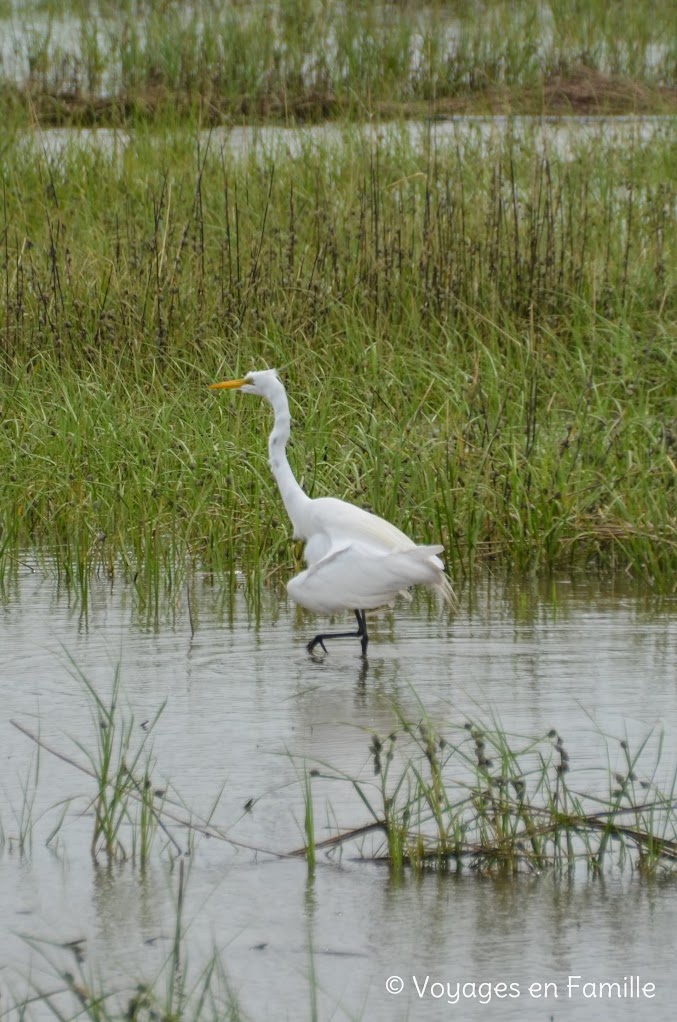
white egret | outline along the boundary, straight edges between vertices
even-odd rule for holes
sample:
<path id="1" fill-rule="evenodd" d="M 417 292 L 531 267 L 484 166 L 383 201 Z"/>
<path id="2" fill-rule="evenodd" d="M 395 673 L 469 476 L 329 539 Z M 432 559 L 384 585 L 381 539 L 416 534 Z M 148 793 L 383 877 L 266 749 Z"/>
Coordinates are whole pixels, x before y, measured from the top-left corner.
<path id="1" fill-rule="evenodd" d="M 421 583 L 437 589 L 448 604 L 453 605 L 454 593 L 439 556 L 443 549 L 441 545 L 418 546 L 410 538 L 389 522 L 348 502 L 331 497 L 309 498 L 295 478 L 287 458 L 286 447 L 290 435 L 291 419 L 286 391 L 276 370 L 253 371 L 243 378 L 211 385 L 211 389 L 236 389 L 265 398 L 274 410 L 274 426 L 269 438 L 270 466 L 294 530 L 294 538 L 305 541 L 304 557 L 308 567 L 288 583 L 287 590 L 294 601 L 310 611 L 328 615 L 349 609 L 354 611 L 358 626 L 355 632 L 318 634 L 306 646 L 311 654 L 318 644 L 326 653 L 325 639 L 355 636 L 361 640 L 362 656 L 366 655 L 369 640 L 365 612 L 392 603 L 398 594 L 409 596 L 407 588 Z"/>

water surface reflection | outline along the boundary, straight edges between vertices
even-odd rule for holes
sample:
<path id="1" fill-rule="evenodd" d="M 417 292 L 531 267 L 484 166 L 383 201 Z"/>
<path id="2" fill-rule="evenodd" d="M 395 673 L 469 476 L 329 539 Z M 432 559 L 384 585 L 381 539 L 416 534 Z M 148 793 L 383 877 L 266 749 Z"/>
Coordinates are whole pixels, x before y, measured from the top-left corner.
<path id="1" fill-rule="evenodd" d="M 637 592 L 626 582 L 580 578 L 509 583 L 488 578 L 462 594 L 460 613 L 451 619 L 423 600 L 378 619 L 366 669 L 353 642 L 335 643 L 324 662 L 311 661 L 303 646 L 315 623 L 266 596 L 257 626 L 242 592 L 230 603 L 207 579 L 197 579 L 191 590 L 195 636 L 184 599 L 158 628 L 150 627 L 133 589 L 96 582 L 87 616 L 39 572 L 26 572 L 6 596 L 0 640 L 0 742 L 4 764 L 0 814 L 6 842 L 0 863 L 0 954 L 4 1004 L 28 974 L 43 991 L 55 987 L 54 970 L 20 935 L 82 944 L 88 967 L 110 987 L 132 991 L 137 978 L 153 978 L 170 954 L 174 930 L 178 869 L 158 852 L 147 869 L 91 863 L 91 781 L 62 761 L 41 755 L 31 854 L 20 856 L 15 848 L 25 781 L 34 762 L 34 746 L 9 723 L 14 718 L 81 762 L 79 744 L 90 749 L 98 727 L 74 664 L 105 697 L 120 664 L 124 704 L 139 726 L 166 703 L 154 735 L 154 781 L 173 784 L 188 810 L 212 819 L 241 842 L 283 853 L 303 844 L 300 763 L 328 762 L 340 773 L 370 777 L 369 736 L 391 730 L 395 701 L 416 719 L 419 698 L 430 715 L 450 725 L 495 714 L 507 731 L 533 736 L 554 727 L 565 737 L 572 764 L 589 785 L 607 784 L 607 763 L 623 765 L 619 737 L 636 746 L 653 730 L 644 755 L 655 758 L 663 727 L 665 742 L 657 780 L 668 783 L 677 762 L 673 724 L 677 719 L 677 625 L 673 606 Z M 295 1018 L 310 1013 L 315 999 L 320 1017 L 386 1019 L 462 1017 L 599 1019 L 606 1017 L 668 1019 L 677 990 L 672 951 L 677 892 L 671 879 L 642 880 L 630 871 L 595 881 L 583 872 L 560 880 L 547 874 L 504 880 L 465 874 L 393 880 L 384 868 L 344 859 L 321 860 L 315 879 L 308 882 L 304 862 L 254 853 L 213 840 L 200 839 L 187 862 L 185 938 L 192 968 L 204 964 L 216 947 L 241 1004 L 252 1018 Z M 314 789 L 317 838 L 365 821 L 366 812 L 349 785 L 321 780 Z M 567 976 L 610 983 L 631 974 L 656 984 L 656 998 L 604 1000 L 567 992 Z M 493 994 L 489 1009 L 477 993 L 450 1006 L 447 996 L 417 995 L 416 982 L 464 983 L 515 983 L 519 996 Z M 65 798 L 74 798 L 53 850 L 43 845 Z M 49 957 L 59 969 L 73 968 L 73 949 L 49 946 Z M 530 983 L 556 983 L 557 1001 L 529 995 Z M 384 983 L 393 974 L 405 980 L 402 994 L 388 996 Z M 311 955 L 317 982 L 308 983 Z"/>

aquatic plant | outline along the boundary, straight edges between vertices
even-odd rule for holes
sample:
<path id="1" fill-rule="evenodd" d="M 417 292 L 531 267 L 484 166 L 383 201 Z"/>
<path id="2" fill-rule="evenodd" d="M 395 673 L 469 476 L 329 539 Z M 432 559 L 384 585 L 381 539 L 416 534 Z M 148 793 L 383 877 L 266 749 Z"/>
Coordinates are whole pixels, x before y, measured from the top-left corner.
<path id="1" fill-rule="evenodd" d="M 419 700 L 408 713 L 398 701 L 392 702 L 393 727 L 382 735 L 372 730 L 365 735 L 366 770 L 356 773 L 322 761 L 310 769 L 305 759 L 296 774 L 304 810 L 304 846 L 293 850 L 253 848 L 193 812 L 178 812 L 179 796 L 154 793 L 152 831 L 204 834 L 256 854 L 305 860 L 306 897 L 311 897 L 316 872 L 349 853 L 354 864 L 382 863 L 388 867 L 387 883 L 410 872 L 422 880 L 430 870 L 438 874 L 462 871 L 505 878 L 548 872 L 555 880 L 574 877 L 581 868 L 594 876 L 631 871 L 645 876 L 674 871 L 677 860 L 677 773 L 662 787 L 664 741 L 649 733 L 640 743 L 600 736 L 606 761 L 598 771 L 576 763 L 575 748 L 555 729 L 532 737 L 508 733 L 494 713 L 459 721 L 453 710 L 432 718 Z M 132 976 L 113 987 L 86 963 L 79 940 L 60 945 L 46 938 L 24 937 L 34 954 L 43 959 L 55 982 L 46 987 L 40 969 L 27 981 L 28 991 L 13 994 L 12 1008 L 20 1015 L 39 1002 L 59 1018 L 128 1019 L 241 1018 L 241 1010 L 229 982 L 223 954 L 216 950 L 197 971 L 190 967 L 187 952 L 191 918 L 186 899 L 190 876 L 188 866 L 201 852 L 192 842 L 182 848 L 174 838 L 171 858 L 162 859 L 175 879 L 174 927 L 167 957 L 155 976 Z M 121 820 L 128 832 L 143 829 L 141 818 L 130 810 L 130 803 L 144 804 L 144 792 L 128 781 L 133 772 L 121 768 L 117 750 L 130 748 L 122 723 L 120 676 L 116 671 L 111 698 L 104 701 L 89 682 L 83 686 L 94 711 L 93 729 L 105 731 L 85 767 L 21 726 L 43 755 L 55 755 L 92 779 L 96 840 L 105 856 L 131 868 L 133 860 L 123 843 Z M 354 794 L 354 826 L 340 829 L 327 803 L 325 814 L 335 833 L 317 841 L 314 816 L 325 795 L 325 782 L 347 784 Z M 317 1014 L 317 977 L 314 971 L 312 935 L 309 931 L 311 1015 Z M 259 812 L 266 813 L 266 796 L 257 799 Z M 144 841 L 126 836 L 132 847 L 140 848 Z M 84 735 L 75 744 L 86 750 Z M 149 854 L 159 843 L 147 842 Z M 64 950 L 70 965 L 64 969 Z"/>
<path id="2" fill-rule="evenodd" d="M 483 874 L 573 870 L 579 862 L 595 873 L 627 867 L 651 874 L 663 869 L 673 871 L 677 864 L 677 773 L 665 793 L 656 781 L 663 741 L 648 771 L 642 761 L 650 735 L 633 752 L 626 737 L 616 741 L 625 762 L 624 770 L 610 770 L 608 795 L 596 788 L 581 791 L 575 784 L 576 775 L 564 741 L 554 728 L 545 735 L 531 738 L 507 734 L 494 716 L 488 725 L 473 721 L 445 726 L 432 721 L 421 706 L 421 718 L 412 722 L 397 705 L 393 706 L 399 725 L 387 736 L 372 734 L 368 747 L 375 780 L 343 775 L 328 763 L 322 763 L 315 776 L 340 778 L 353 787 L 369 813 L 369 821 L 316 843 L 316 852 L 334 856 L 347 845 L 359 847 L 366 861 L 384 861 L 397 873 L 407 867 L 419 872 L 432 868 L 443 871 L 469 869 Z"/>
<path id="3" fill-rule="evenodd" d="M 21 794 L 20 802 L 17 806 L 7 791 L 5 792 L 16 826 L 11 832 L 6 832 L 0 820 L 0 850 L 6 846 L 10 851 L 16 850 L 22 855 L 30 855 L 32 848 L 33 834 L 35 822 L 35 801 L 39 783 L 40 773 L 40 749 L 37 745 L 35 751 L 29 763 L 25 776 L 19 779 Z"/>
<path id="4" fill-rule="evenodd" d="M 312 787 L 312 780 L 308 772 L 304 772 L 304 800 L 305 804 L 304 827 L 306 838 L 306 857 L 309 873 L 314 873 L 316 858 L 315 849 L 315 836 Z"/>

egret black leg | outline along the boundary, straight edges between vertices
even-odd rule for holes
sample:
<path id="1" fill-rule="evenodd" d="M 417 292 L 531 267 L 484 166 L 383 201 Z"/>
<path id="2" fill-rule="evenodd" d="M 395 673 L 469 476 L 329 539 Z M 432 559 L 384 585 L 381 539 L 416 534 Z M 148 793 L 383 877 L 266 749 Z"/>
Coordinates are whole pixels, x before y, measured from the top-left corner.
<path id="1" fill-rule="evenodd" d="M 358 637 L 361 641 L 362 655 L 366 656 L 367 648 L 369 639 L 367 630 L 365 610 L 355 610 L 358 627 L 357 631 L 341 633 L 326 633 L 316 635 L 307 645 L 307 649 L 309 653 L 313 653 L 315 646 L 320 645 L 326 654 L 327 650 L 323 640 L 348 637 Z"/>
<path id="2" fill-rule="evenodd" d="M 361 640 L 362 655 L 366 656 L 369 639 L 366 621 L 366 615 L 364 610 L 358 611 L 356 609 L 355 613 L 358 624 L 358 630 L 356 634 Z"/>

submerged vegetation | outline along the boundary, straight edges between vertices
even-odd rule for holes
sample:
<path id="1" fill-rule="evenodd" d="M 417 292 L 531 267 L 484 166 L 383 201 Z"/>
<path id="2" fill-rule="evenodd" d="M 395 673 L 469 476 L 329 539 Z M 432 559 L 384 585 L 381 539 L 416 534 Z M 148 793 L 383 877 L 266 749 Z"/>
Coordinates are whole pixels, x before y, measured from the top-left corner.
<path id="1" fill-rule="evenodd" d="M 431 131 L 413 140 L 404 128 L 375 136 L 347 128 L 338 143 L 297 140 L 299 152 L 256 145 L 247 156 L 234 155 L 217 136 L 137 135 L 108 149 L 73 144 L 55 154 L 22 140 L 5 150 L 0 263 L 0 566 L 5 576 L 25 543 L 55 555 L 56 568 L 86 596 L 90 572 L 123 573 L 152 601 L 181 590 L 181 572 L 192 564 L 232 579 L 236 570 L 259 582 L 292 569 L 288 522 L 266 464 L 267 411 L 206 390 L 213 380 L 272 365 L 283 371 L 293 404 L 292 465 L 311 495 L 334 494 L 373 509 L 424 542 L 443 542 L 456 576 L 488 559 L 522 570 L 581 564 L 628 567 L 660 589 L 671 589 L 677 579 L 675 268 L 674 138 L 669 124 L 646 143 L 614 144 L 599 136 L 551 144 L 527 124 L 488 139 L 480 130 L 444 140 Z"/>
<path id="2" fill-rule="evenodd" d="M 649 733 L 640 741 L 600 736 L 601 763 L 577 762 L 575 739 L 570 745 L 555 729 L 533 737 L 508 733 L 495 715 L 468 720 L 450 708 L 444 719 L 430 717 L 416 697 L 408 710 L 398 700 L 388 704 L 393 726 L 389 732 L 364 734 L 364 766 L 349 774 L 336 763 L 291 763 L 297 780 L 282 786 L 296 793 L 289 808 L 305 838 L 303 848 L 261 847 L 238 840 L 237 822 L 223 826 L 218 796 L 207 818 L 185 804 L 169 781 L 158 789 L 146 741 L 160 718 L 161 708 L 139 731 L 115 671 L 110 697 L 103 697 L 82 673 L 73 673 L 91 708 L 91 733 L 78 735 L 75 754 L 62 740 L 47 739 L 16 723 L 47 761 L 55 756 L 89 780 L 90 787 L 51 811 L 59 816 L 46 841 L 52 844 L 56 828 L 64 852 L 85 814 L 92 826 L 91 850 L 95 873 L 106 863 L 150 868 L 158 859 L 167 866 L 174 902 L 174 929 L 157 976 L 127 975 L 125 982 L 103 981 L 87 964 L 81 940 L 59 945 L 46 938 L 24 938 L 58 983 L 44 987 L 44 966 L 29 981 L 28 994 L 14 996 L 15 1011 L 29 1009 L 34 1000 L 46 1005 L 60 1018 L 132 1019 L 165 1018 L 240 1018 L 240 1008 L 229 984 L 223 948 L 216 949 L 203 967 L 191 960 L 190 865 L 205 852 L 204 838 L 218 845 L 217 861 L 225 863 L 230 849 L 264 860 L 306 861 L 309 882 L 338 861 L 358 870 L 375 863 L 387 866 L 389 882 L 405 883 L 407 876 L 468 872 L 487 877 L 544 876 L 566 881 L 582 871 L 591 877 L 638 874 L 646 879 L 674 873 L 677 862 L 677 777 L 663 761 L 664 736 Z M 279 812 L 280 777 L 256 799 L 258 816 Z M 353 815 L 354 827 L 339 826 L 332 800 L 341 799 L 340 817 Z M 318 840 L 314 830 L 320 815 L 333 833 Z M 315 997 L 311 945 L 309 995 Z M 31 856 L 34 844 L 28 841 L 22 854 Z"/>
<path id="3" fill-rule="evenodd" d="M 201 116 L 203 123 L 230 122 L 246 117 L 306 120 L 340 116 L 365 117 L 458 112 L 631 112 L 675 110 L 677 103 L 674 15 L 670 4 L 630 3 L 524 0 L 518 4 L 505 1 L 434 0 L 430 3 L 334 3 L 329 0 L 277 0 L 245 5 L 227 0 L 173 0 L 92 4 L 74 0 L 52 0 L 10 8 L 5 16 L 8 43 L 2 50 L 4 76 L 0 103 L 22 119 L 35 118 L 42 123 L 108 124 Z"/>

